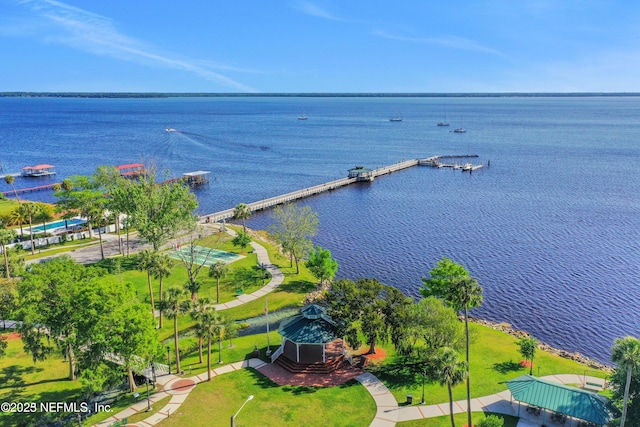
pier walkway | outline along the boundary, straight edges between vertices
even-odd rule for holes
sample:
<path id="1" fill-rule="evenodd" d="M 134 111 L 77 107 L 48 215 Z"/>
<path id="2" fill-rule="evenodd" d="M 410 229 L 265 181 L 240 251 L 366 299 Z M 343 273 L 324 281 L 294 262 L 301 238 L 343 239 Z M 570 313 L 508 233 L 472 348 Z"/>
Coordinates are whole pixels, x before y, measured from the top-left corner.
<path id="1" fill-rule="evenodd" d="M 361 179 L 357 177 L 340 179 L 273 197 L 246 204 L 252 212 L 262 210 L 285 203 L 290 202 L 349 185 L 361 181 L 372 181 L 377 177 L 420 165 L 433 166 L 437 163 L 438 159 L 445 158 L 468 158 L 479 157 L 475 155 L 434 156 L 423 159 L 413 159 L 399 162 L 392 165 L 379 168 L 373 170 L 367 175 L 367 179 Z M 207 220 L 211 222 L 216 222 L 228 219 L 233 218 L 234 214 L 234 207 L 226 210 L 221 211 L 202 216 L 200 221 Z"/>

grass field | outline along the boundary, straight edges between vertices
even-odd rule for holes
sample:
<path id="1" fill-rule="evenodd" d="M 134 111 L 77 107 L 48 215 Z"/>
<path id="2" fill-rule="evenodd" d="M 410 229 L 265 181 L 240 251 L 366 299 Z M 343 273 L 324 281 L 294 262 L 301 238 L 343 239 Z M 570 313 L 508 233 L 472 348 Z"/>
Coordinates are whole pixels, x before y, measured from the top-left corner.
<path id="1" fill-rule="evenodd" d="M 169 418 L 157 425 L 162 427 L 203 426 L 229 426 L 230 419 L 251 394 L 255 397 L 244 406 L 236 421 L 237 426 L 329 426 L 334 427 L 367 426 L 375 416 L 376 408 L 373 399 L 362 385 L 353 380 L 342 386 L 329 388 L 278 386 L 254 369 L 244 369 L 216 377 L 211 382 L 201 383 L 192 391 L 184 404 Z"/>
<path id="2" fill-rule="evenodd" d="M 256 396 L 243 410 L 237 425 L 308 425 L 321 423 L 328 426 L 368 425 L 375 413 L 372 399 L 363 387 L 356 383 L 330 389 L 276 386 L 256 371 L 242 370 L 218 377 L 209 383 L 198 385 L 191 393 L 180 411 L 160 425 L 228 425 L 230 417 L 250 394 Z M 8 356 L 0 360 L 0 401 L 73 401 L 80 393 L 80 383 L 67 381 L 68 366 L 57 353 L 45 361 L 34 364 L 30 356 L 22 352 L 22 342 L 14 337 L 9 343 Z M 507 388 L 502 382 L 529 372 L 518 364 L 521 359 L 514 337 L 484 326 L 472 324 L 471 362 L 472 396 L 477 397 L 495 393 Z M 295 267 L 271 245 L 264 244 L 272 261 L 285 275 L 284 283 L 268 295 L 270 310 L 301 306 L 305 295 L 316 288 L 316 281 L 302 264 L 300 274 L 295 274 Z M 407 394 L 420 395 L 422 378 L 396 357 L 392 348 L 383 344 L 388 358 L 370 369 L 389 387 L 398 402 L 405 402 Z M 237 280 L 245 280 L 244 293 L 252 292 L 262 286 L 255 253 L 247 253 L 245 257 L 229 265 L 232 270 L 222 281 L 222 302 L 236 298 Z M 206 346 L 202 364 L 198 359 L 198 341 L 191 329 L 195 322 L 187 314 L 179 319 L 182 370 L 190 377 L 206 370 Z M 119 267 L 112 259 L 99 263 L 112 272 L 103 279 L 131 282 L 142 302 L 149 302 L 146 272 L 136 270 L 134 258 L 121 258 Z M 220 356 L 225 364 L 246 359 L 252 356 L 254 347 L 263 355 L 267 345 L 266 333 L 232 339 L 233 345 L 226 339 Z M 534 374 L 546 375 L 557 373 L 583 374 L 588 367 L 538 350 Z M 238 321 L 263 314 L 265 302 L 263 298 L 222 312 L 224 316 Z M 228 252 L 237 252 L 226 235 L 213 235 L 200 240 L 197 244 Z M 448 402 L 447 389 L 429 381 L 424 388 L 427 404 Z M 187 279 L 186 268 L 177 261 L 171 275 L 164 282 L 164 289 L 173 286 L 183 286 Z M 163 346 L 169 346 L 173 372 L 175 368 L 173 345 L 173 325 L 169 320 L 159 332 Z M 215 280 L 208 277 L 206 266 L 200 275 L 203 285 L 199 295 L 215 299 Z M 0 415 L 0 425 L 29 424 L 33 415 Z M 449 417 L 408 422 L 398 426 L 409 427 L 421 425 L 449 426 Z M 273 350 L 279 345 L 281 338 L 275 330 L 268 337 Z M 465 398 L 465 386 L 454 387 L 454 400 Z M 217 344 L 212 347 L 212 367 L 217 366 L 219 353 Z M 153 283 L 156 301 L 158 297 L 158 281 L 154 279 Z M 120 403 L 123 408 L 132 403 L 130 396 Z M 166 363 L 166 351 L 156 361 Z M 515 425 L 511 420 L 504 425 L 511 427 Z M 464 416 L 458 422 L 464 424 Z"/>
<path id="3" fill-rule="evenodd" d="M 485 326 L 471 323 L 470 328 L 474 337 L 470 350 L 471 360 L 470 369 L 472 398 L 493 394 L 506 389 L 505 381 L 529 373 L 529 369 L 522 367 L 519 363 L 522 359 L 515 342 L 515 338 L 503 332 L 495 330 Z M 406 394 L 421 395 L 422 375 L 413 373 L 402 362 L 401 358 L 393 358 L 393 351 L 389 349 L 390 357 L 381 365 L 373 369 L 374 374 L 384 382 L 399 402 L 406 401 Z M 559 373 L 576 374 L 584 374 L 586 366 L 573 361 L 556 356 L 538 349 L 535 358 L 534 372 L 537 376 L 539 367 L 541 376 Z M 425 384 L 425 395 L 427 404 L 448 402 L 447 388 L 434 382 Z M 453 388 L 454 400 L 466 399 L 466 386 L 462 384 Z"/>

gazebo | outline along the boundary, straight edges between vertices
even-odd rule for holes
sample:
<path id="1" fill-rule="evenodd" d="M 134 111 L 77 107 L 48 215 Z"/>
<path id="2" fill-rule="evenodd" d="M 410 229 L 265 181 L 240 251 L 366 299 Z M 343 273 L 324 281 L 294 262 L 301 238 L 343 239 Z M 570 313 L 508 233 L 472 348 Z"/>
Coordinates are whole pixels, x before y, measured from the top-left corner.
<path id="1" fill-rule="evenodd" d="M 611 404 L 608 398 L 602 395 L 563 385 L 528 375 L 523 375 L 505 383 L 516 401 L 528 404 L 527 410 L 543 417 L 543 422 L 548 415 L 551 420 L 566 421 L 568 416 L 570 421 L 568 425 L 572 426 L 574 420 L 586 421 L 602 427 L 616 417 L 617 411 Z M 520 417 L 520 404 L 517 411 Z"/>
<path id="2" fill-rule="evenodd" d="M 348 178 L 356 178 L 357 181 L 368 181 L 370 182 L 374 180 L 374 175 L 372 170 L 363 166 L 356 166 L 356 167 L 348 170 Z"/>
<path id="3" fill-rule="evenodd" d="M 280 354 L 295 363 L 302 364 L 325 363 L 335 355 L 340 356 L 342 344 L 336 332 L 337 327 L 335 322 L 327 315 L 325 308 L 312 304 L 303 308 L 299 314 L 282 322 L 278 330 L 283 339 L 281 346 L 274 354 L 273 362 Z M 340 351 L 336 353 L 335 347 L 340 346 Z"/>

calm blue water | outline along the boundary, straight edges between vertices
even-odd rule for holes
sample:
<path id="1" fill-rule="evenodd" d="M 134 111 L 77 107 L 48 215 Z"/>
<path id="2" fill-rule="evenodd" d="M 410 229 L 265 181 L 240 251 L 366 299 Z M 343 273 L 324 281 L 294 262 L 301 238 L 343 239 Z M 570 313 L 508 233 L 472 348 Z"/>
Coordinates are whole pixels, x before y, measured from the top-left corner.
<path id="1" fill-rule="evenodd" d="M 91 174 L 99 164 L 154 163 L 171 177 L 195 170 L 212 170 L 212 183 L 197 192 L 203 214 L 346 176 L 346 170 L 356 165 L 376 167 L 406 159 L 436 155 L 476 153 L 492 165 L 471 175 L 457 171 L 417 167 L 380 178 L 371 184 L 356 185 L 305 200 L 320 216 L 320 231 L 314 242 L 330 249 L 339 262 L 341 278 L 375 277 L 417 297 L 421 279 L 444 255 L 464 264 L 485 288 L 485 304 L 472 314 L 527 330 L 545 342 L 607 362 L 614 337 L 640 334 L 640 311 L 635 307 L 640 300 L 640 179 L 637 172 L 640 156 L 640 98 L 231 98 L 179 99 L 32 99 L 0 98 L 0 159 L 5 171 L 16 172 L 26 165 L 50 162 L 58 167 L 57 181 L 72 174 Z M 254 215 L 249 224 L 261 229 L 272 223 L 268 213 Z M 17 178 L 17 188 L 49 182 Z M 446 111 L 452 127 L 437 128 Z M 463 125 L 469 133 L 455 135 L 451 130 Z M 27 197 L 48 199 L 49 195 L 32 193 Z M 306 122 L 296 120 L 303 111 L 310 117 Z M 400 112 L 403 122 L 387 121 Z M 180 132 L 165 132 L 168 126 Z"/>

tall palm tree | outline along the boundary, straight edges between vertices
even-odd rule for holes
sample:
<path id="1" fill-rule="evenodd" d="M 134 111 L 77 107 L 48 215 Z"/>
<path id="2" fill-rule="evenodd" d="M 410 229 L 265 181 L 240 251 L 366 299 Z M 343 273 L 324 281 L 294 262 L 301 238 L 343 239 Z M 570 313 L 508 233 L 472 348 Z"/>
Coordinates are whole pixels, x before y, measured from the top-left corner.
<path id="1" fill-rule="evenodd" d="M 11 278 L 10 274 L 10 270 L 8 254 L 6 245 L 10 244 L 14 240 L 15 236 L 15 231 L 2 227 L 0 230 L 0 247 L 2 250 L 4 260 L 5 270 L 5 276 L 8 280 Z"/>
<path id="2" fill-rule="evenodd" d="M 162 303 L 163 293 L 163 279 L 170 275 L 174 264 L 173 260 L 166 254 L 157 254 L 155 261 L 152 266 L 151 273 L 155 279 L 159 279 L 159 303 Z M 159 327 L 162 328 L 163 326 L 163 318 L 162 311 L 160 311 L 159 316 Z"/>
<path id="3" fill-rule="evenodd" d="M 631 381 L 633 368 L 640 363 L 640 340 L 633 337 L 624 337 L 615 340 L 612 350 L 612 361 L 622 366 L 626 365 L 627 371 L 627 375 L 624 393 L 622 413 L 620 427 L 624 427 L 626 419 L 629 394 L 629 389 Z"/>
<path id="4" fill-rule="evenodd" d="M 248 205 L 244 204 L 245 203 L 240 203 L 234 208 L 234 212 L 233 213 L 234 219 L 238 219 L 242 220 L 243 228 L 243 230 L 246 234 L 246 227 L 245 220 L 249 219 L 251 215 L 251 210 Z"/>
<path id="5" fill-rule="evenodd" d="M 154 296 L 151 278 L 154 267 L 156 263 L 157 253 L 150 249 L 145 249 L 138 254 L 137 268 L 140 271 L 147 271 L 147 279 L 150 296 L 151 310 L 152 314 L 152 318 L 155 318 L 155 307 Z"/>
<path id="6" fill-rule="evenodd" d="M 455 421 L 453 407 L 453 402 L 452 387 L 461 383 L 462 383 L 467 375 L 467 363 L 459 360 L 456 351 L 448 347 L 443 347 L 438 354 L 436 361 L 436 375 L 440 385 L 447 385 L 448 389 L 450 412 L 451 426 L 455 427 Z"/>
<path id="7" fill-rule="evenodd" d="M 46 203 L 38 202 L 36 205 L 36 212 L 33 219 L 35 219 L 43 224 L 43 230 L 46 237 L 46 222 L 53 219 L 53 210 L 52 206 Z"/>
<path id="8" fill-rule="evenodd" d="M 22 215 L 27 219 L 29 226 L 30 237 L 31 247 L 31 253 L 35 255 L 35 247 L 33 235 L 33 221 L 38 209 L 36 204 L 32 202 L 28 202 L 20 205 L 19 209 L 23 211 Z"/>
<path id="9" fill-rule="evenodd" d="M 184 289 L 177 287 L 170 287 L 165 293 L 161 307 L 167 318 L 174 319 L 174 341 L 175 349 L 176 371 L 178 374 L 181 372 L 180 363 L 178 329 L 178 316 L 189 311 L 191 304 L 188 294 Z"/>
<path id="10" fill-rule="evenodd" d="M 195 320 L 199 322 L 196 325 L 196 334 L 199 340 L 199 363 L 202 363 L 202 352 L 203 342 L 206 337 L 207 332 L 203 325 L 200 321 L 206 313 L 210 311 L 212 307 L 211 301 L 207 298 L 199 298 L 196 302 L 192 304 L 190 315 Z"/>
<path id="11" fill-rule="evenodd" d="M 11 186 L 17 201 L 20 203 L 20 198 L 19 200 L 18 194 L 14 186 L 14 180 L 15 180 L 13 175 L 6 175 L 4 178 L 6 183 Z"/>
<path id="12" fill-rule="evenodd" d="M 220 303 L 220 281 L 228 272 L 228 265 L 222 261 L 218 260 L 213 264 L 209 268 L 209 277 L 212 277 L 216 279 L 216 303 Z"/>
<path id="13" fill-rule="evenodd" d="M 14 226 L 20 226 L 20 235 L 24 237 L 23 225 L 28 222 L 24 215 L 24 211 L 19 205 L 10 212 L 8 220 L 9 220 L 8 224 Z"/>
<path id="14" fill-rule="evenodd" d="M 469 367 L 470 363 L 469 359 L 470 347 L 468 314 L 468 309 L 481 305 L 483 299 L 482 290 L 476 279 L 469 277 L 462 277 L 456 280 L 455 289 L 456 299 L 463 310 L 465 325 L 465 335 L 466 341 L 465 345 L 466 365 L 467 373 L 466 377 L 467 397 L 467 403 L 468 425 L 473 426 L 470 392 L 470 374 Z"/>
<path id="15" fill-rule="evenodd" d="M 198 329 L 207 340 L 207 371 L 208 381 L 211 381 L 211 345 L 212 339 L 218 335 L 220 325 L 224 323 L 224 319 L 215 310 L 211 305 L 208 310 L 202 315 L 198 323 L 199 324 Z M 219 343 L 219 363 L 221 363 L 221 346 Z"/>

